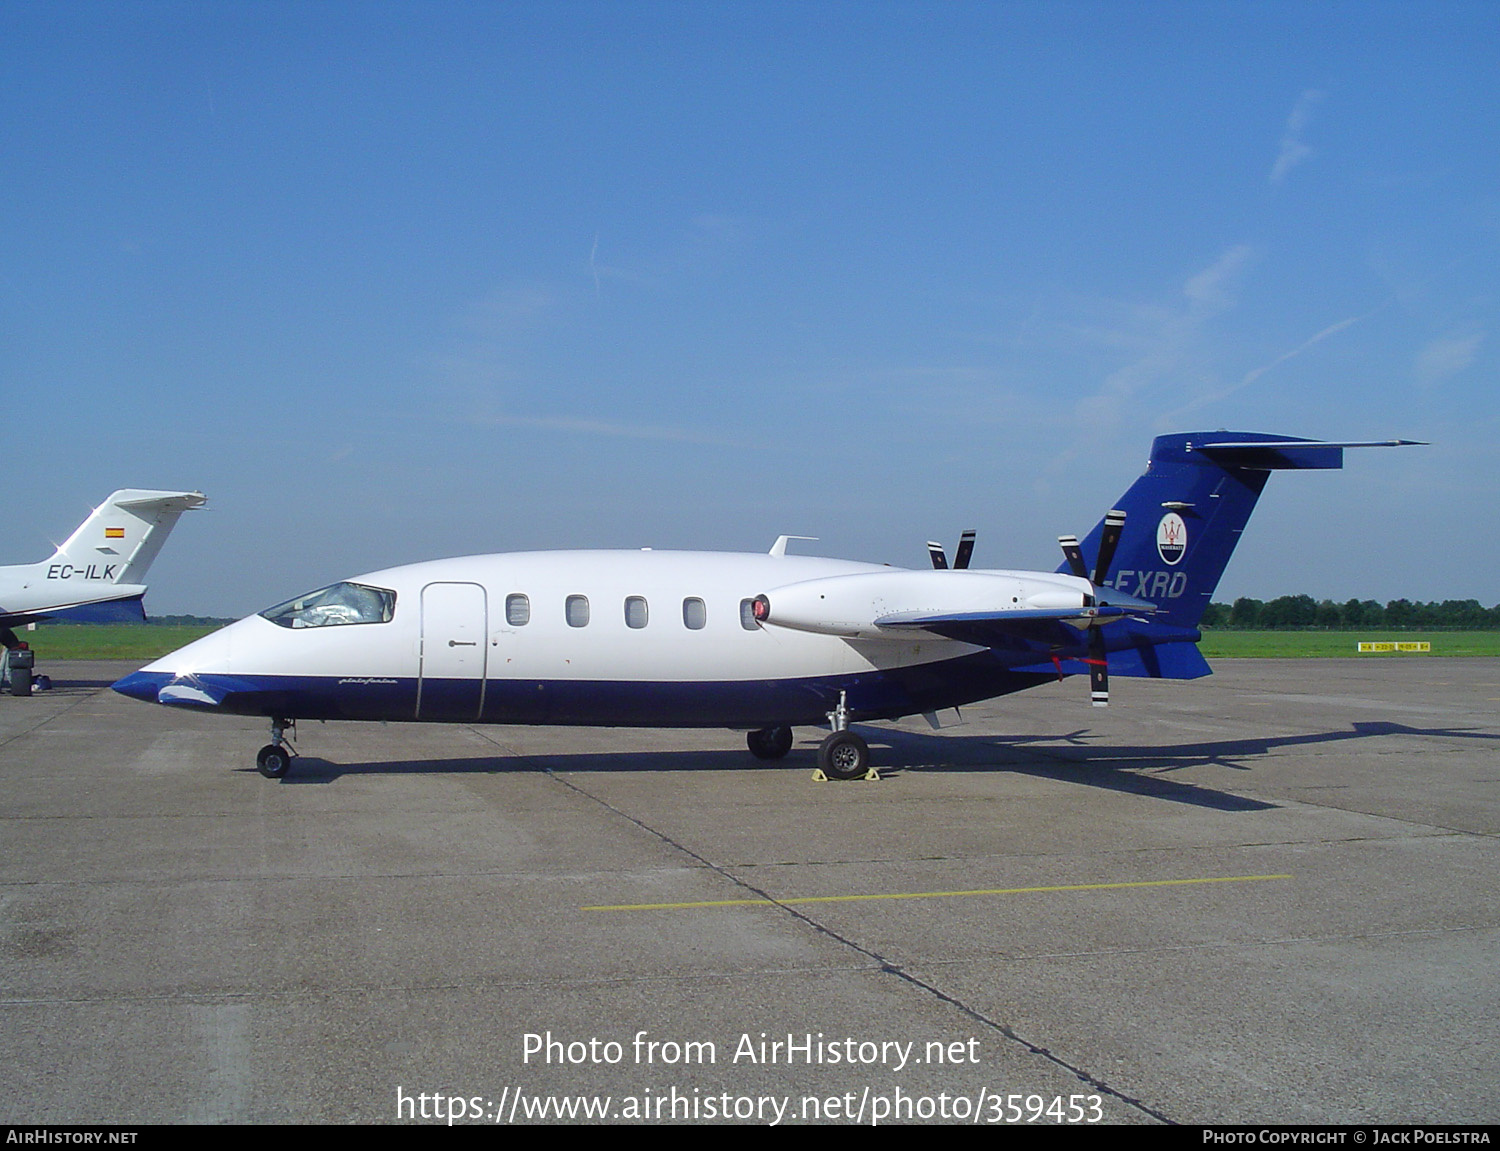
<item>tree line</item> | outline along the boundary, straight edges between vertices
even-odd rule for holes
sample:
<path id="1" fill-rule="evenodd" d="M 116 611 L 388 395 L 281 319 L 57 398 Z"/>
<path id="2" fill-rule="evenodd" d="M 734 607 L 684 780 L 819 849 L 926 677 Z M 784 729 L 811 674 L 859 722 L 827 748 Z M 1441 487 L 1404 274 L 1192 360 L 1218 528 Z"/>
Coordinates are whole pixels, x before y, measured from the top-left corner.
<path id="1" fill-rule="evenodd" d="M 1302 628 L 1364 630 L 1379 628 L 1398 630 L 1500 630 L 1500 604 L 1486 609 L 1475 599 L 1423 602 L 1397 598 L 1383 605 L 1376 601 L 1351 599 L 1341 604 L 1328 600 L 1316 601 L 1309 595 L 1286 595 L 1266 602 L 1243 596 L 1232 604 L 1212 603 L 1203 615 L 1202 626 L 1250 630 L 1295 629 Z"/>

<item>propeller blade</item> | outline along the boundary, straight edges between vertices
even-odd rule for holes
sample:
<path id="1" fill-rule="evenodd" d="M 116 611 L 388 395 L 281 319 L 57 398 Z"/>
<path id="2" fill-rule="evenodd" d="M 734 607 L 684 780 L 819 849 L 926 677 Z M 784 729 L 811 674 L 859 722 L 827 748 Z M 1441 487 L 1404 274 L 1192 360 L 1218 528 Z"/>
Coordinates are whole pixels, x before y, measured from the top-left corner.
<path id="1" fill-rule="evenodd" d="M 963 530 L 955 557 L 953 566 L 955 570 L 963 570 L 968 568 L 974 548 L 976 536 L 975 529 Z"/>
<path id="2" fill-rule="evenodd" d="M 1106 513 L 1094 574 L 1092 581 L 1095 585 L 1102 585 L 1106 580 L 1121 537 L 1126 515 L 1122 510 L 1114 509 Z"/>
<path id="3" fill-rule="evenodd" d="M 1063 551 L 1072 573 L 1079 578 L 1087 579 L 1087 570 L 1077 537 L 1071 535 L 1059 536 L 1058 541 Z"/>
<path id="4" fill-rule="evenodd" d="M 1108 671 L 1107 658 L 1102 631 L 1096 627 L 1090 629 L 1088 665 L 1090 669 L 1090 680 L 1092 703 L 1093 707 L 1107 707 L 1109 703 Z"/>
<path id="5" fill-rule="evenodd" d="M 940 544 L 935 541 L 928 541 L 927 545 L 934 570 L 946 570 L 948 566 L 944 550 Z"/>
<path id="6" fill-rule="evenodd" d="M 1084 594 L 1084 607 L 1093 607 L 1096 601 L 1104 602 L 1104 597 L 1098 594 L 1107 577 L 1122 535 L 1126 513 L 1113 508 L 1105 516 L 1092 583 L 1094 594 Z M 1099 622 L 1095 619 L 1088 628 L 1088 655 L 1084 661 L 1089 667 L 1092 704 L 1096 707 L 1107 707 L 1109 703 L 1108 668 L 1105 640 Z M 1067 535 L 1058 538 L 1071 572 L 1078 578 L 1088 579 L 1086 564 L 1076 536 Z M 1144 604 L 1133 597 L 1117 595 L 1121 600 Z M 1155 611 L 1155 604 L 1148 606 Z"/>

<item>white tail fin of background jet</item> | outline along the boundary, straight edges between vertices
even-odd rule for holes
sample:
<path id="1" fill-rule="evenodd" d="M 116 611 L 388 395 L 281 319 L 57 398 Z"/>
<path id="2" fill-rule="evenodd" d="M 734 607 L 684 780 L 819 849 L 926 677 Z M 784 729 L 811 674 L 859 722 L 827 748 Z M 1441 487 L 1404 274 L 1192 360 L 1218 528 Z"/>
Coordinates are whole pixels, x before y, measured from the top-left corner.
<path id="1" fill-rule="evenodd" d="M 200 507 L 207 501 L 203 493 L 124 489 L 113 493 L 57 550 L 47 564 L 70 564 L 75 568 L 86 570 L 92 565 L 95 571 L 113 570 L 108 582 L 134 584 L 141 582 L 182 512 Z"/>
<path id="2" fill-rule="evenodd" d="M 114 622 L 143 618 L 140 601 L 146 589 L 142 580 L 183 511 L 199 508 L 207 501 L 203 493 L 128 489 L 113 492 L 45 562 L 0 568 L 0 626 L 13 625 L 50 617 L 62 617 L 87 622 Z"/>

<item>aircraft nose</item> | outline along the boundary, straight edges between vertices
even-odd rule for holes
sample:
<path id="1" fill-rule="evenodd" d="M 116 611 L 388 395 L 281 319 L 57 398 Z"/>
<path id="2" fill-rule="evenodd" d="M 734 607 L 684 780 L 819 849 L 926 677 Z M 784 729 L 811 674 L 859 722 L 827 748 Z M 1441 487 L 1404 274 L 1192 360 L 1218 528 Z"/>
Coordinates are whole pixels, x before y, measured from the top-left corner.
<path id="1" fill-rule="evenodd" d="M 169 673 L 156 673 L 144 671 L 138 671 L 124 677 L 112 685 L 113 690 L 129 697 L 151 703 L 157 702 L 160 689 L 173 678 Z"/>
<path id="2" fill-rule="evenodd" d="M 198 678 L 203 675 L 214 677 L 226 675 L 231 669 L 231 626 L 205 636 L 125 677 L 112 685 L 115 691 L 135 699 L 155 703 L 185 704 L 191 706 L 218 706 L 220 693 L 204 690 L 204 682 Z"/>
<path id="3" fill-rule="evenodd" d="M 177 676 L 171 673 L 144 669 L 123 678 L 112 686 L 115 691 L 140 700 L 178 707 L 220 709 L 227 696 L 238 693 L 243 695 L 249 686 L 231 677 L 209 673 Z"/>

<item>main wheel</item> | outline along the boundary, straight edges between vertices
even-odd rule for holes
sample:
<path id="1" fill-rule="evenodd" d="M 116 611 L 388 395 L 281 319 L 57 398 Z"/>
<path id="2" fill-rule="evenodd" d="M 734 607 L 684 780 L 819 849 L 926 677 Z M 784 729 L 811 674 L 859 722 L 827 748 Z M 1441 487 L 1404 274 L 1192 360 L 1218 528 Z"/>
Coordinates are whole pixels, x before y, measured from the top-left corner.
<path id="1" fill-rule="evenodd" d="M 791 749 L 793 742 L 792 728 L 783 726 L 752 731 L 747 736 L 747 744 L 752 754 L 759 759 L 770 760 L 783 758 Z"/>
<path id="2" fill-rule="evenodd" d="M 286 775 L 291 765 L 291 754 L 285 747 L 275 744 L 269 744 L 261 749 L 257 756 L 257 768 L 263 776 L 273 779 L 280 779 Z"/>
<path id="3" fill-rule="evenodd" d="M 823 740 L 819 748 L 818 757 L 819 766 L 828 777 L 837 780 L 854 780 L 862 777 L 867 773 L 869 764 L 869 752 L 867 743 L 854 732 L 846 730 L 832 733 Z"/>

